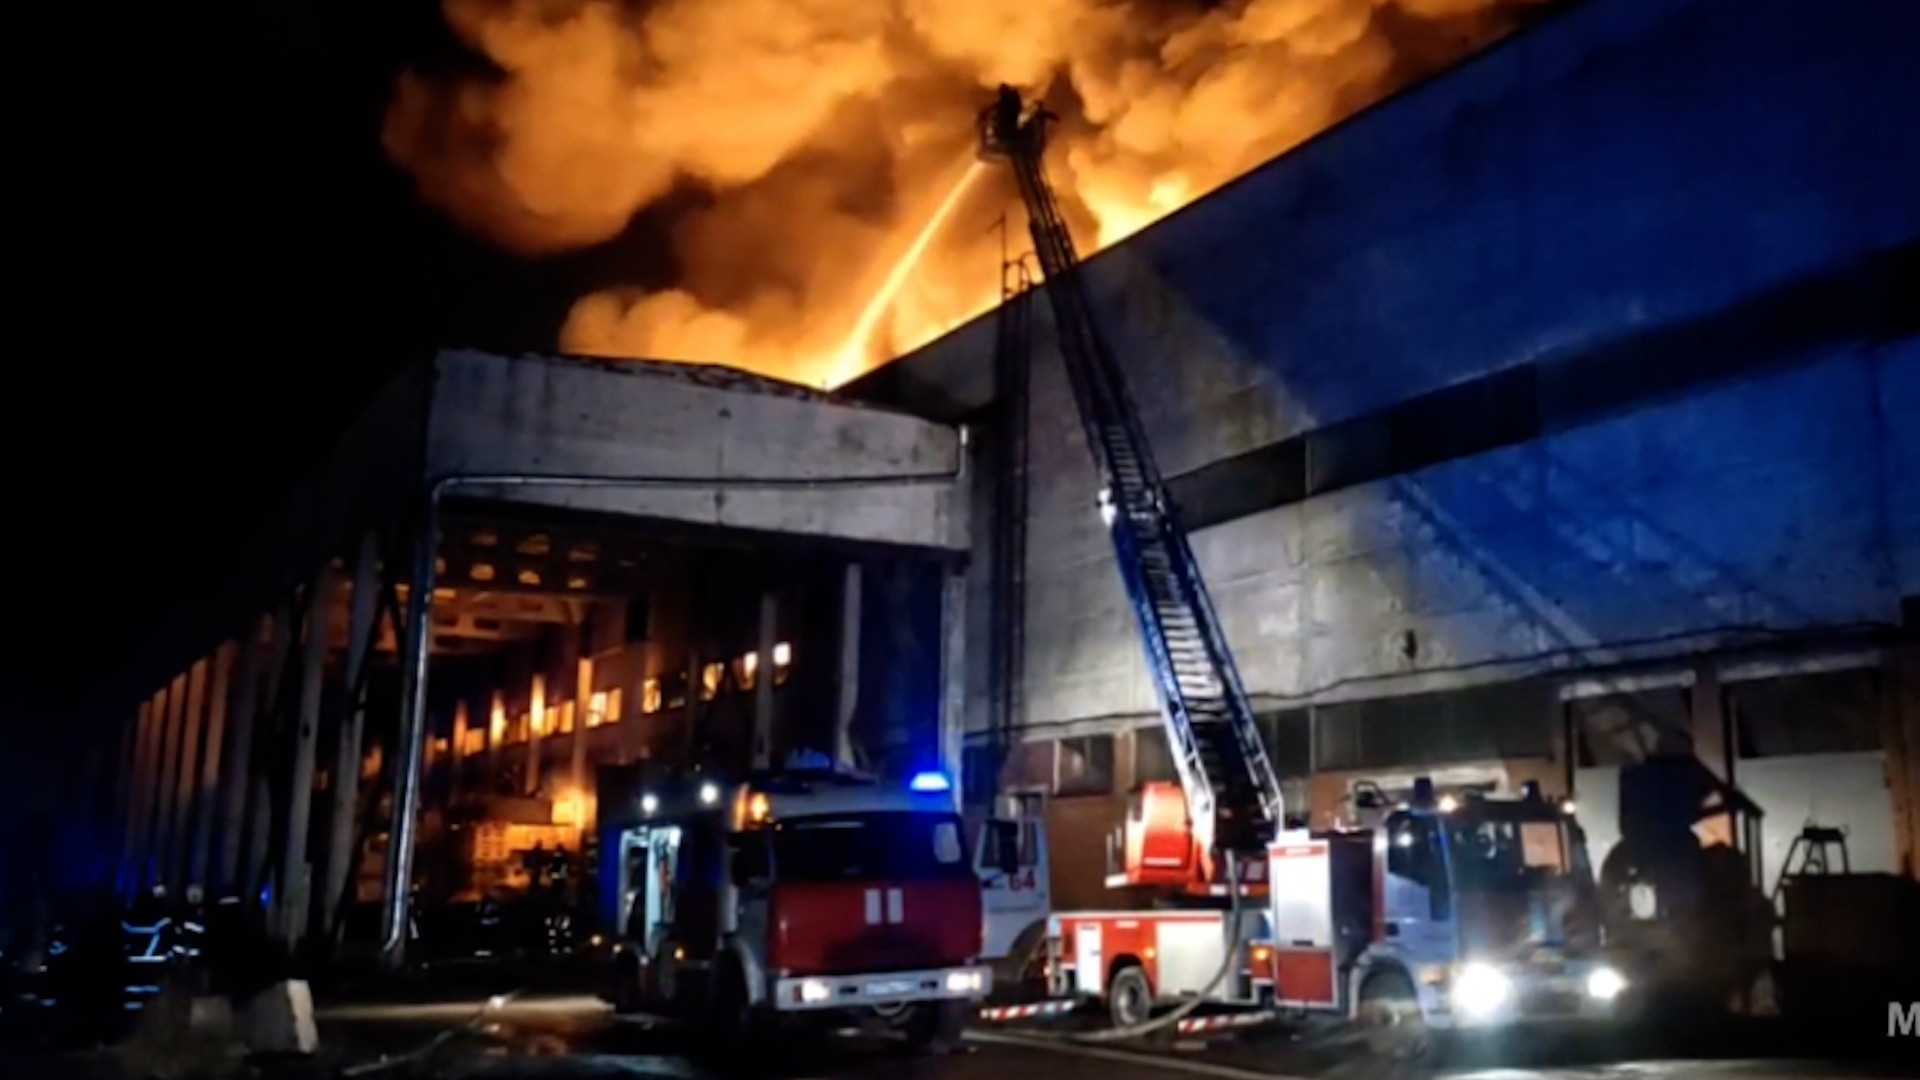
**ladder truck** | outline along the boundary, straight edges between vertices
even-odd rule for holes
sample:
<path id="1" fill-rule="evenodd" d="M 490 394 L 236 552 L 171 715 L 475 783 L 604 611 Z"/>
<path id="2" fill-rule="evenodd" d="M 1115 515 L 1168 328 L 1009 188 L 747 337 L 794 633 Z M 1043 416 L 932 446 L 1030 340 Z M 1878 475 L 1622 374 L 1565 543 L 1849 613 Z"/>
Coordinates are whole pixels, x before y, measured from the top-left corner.
<path id="1" fill-rule="evenodd" d="M 1423 1047 L 1427 1028 L 1491 1026 L 1522 1020 L 1610 1017 L 1626 980 L 1602 961 L 1597 892 L 1571 805 L 1546 801 L 1533 784 L 1518 798 L 1441 795 L 1422 777 L 1406 804 L 1383 805 L 1367 826 L 1326 832 L 1287 828 L 1281 788 L 1193 553 L 1163 483 L 1125 379 L 1079 277 L 1079 258 L 1042 163 L 1050 113 L 1004 85 L 979 119 L 980 151 L 1008 162 L 1022 196 L 1068 379 L 1100 481 L 1098 503 L 1144 646 L 1179 784 L 1148 784 L 1135 793 L 1110 855 L 1109 886 L 1157 890 L 1156 909 L 1052 913 L 1046 938 L 1048 991 L 1057 999 L 1102 999 L 1117 1027 L 1139 1029 L 1177 1020 L 1183 1030 L 1206 1030 L 1217 1017 L 1151 1019 L 1155 1007 L 1178 1002 L 1180 1014 L 1209 1003 L 1360 1020 L 1377 1048 L 1396 1052 Z"/>
<path id="2" fill-rule="evenodd" d="M 1144 1023 L 1157 1002 L 1176 999 L 1251 1000 L 1254 989 L 1246 971 L 1234 971 L 1242 946 L 1262 932 L 1262 912 L 1243 908 L 1240 900 L 1257 891 L 1242 879 L 1262 877 L 1266 849 L 1284 822 L 1283 796 L 1214 607 L 1157 466 L 1117 358 L 1105 338 L 1079 276 L 1079 257 L 1044 169 L 1043 155 L 1050 112 L 1027 107 L 1016 90 L 1005 86 L 979 120 L 980 151 L 1009 163 L 1022 197 L 1075 404 L 1099 477 L 1098 503 L 1148 659 L 1179 784 L 1141 792 L 1129 822 L 1171 827 L 1128 830 L 1114 884 L 1166 887 L 1225 900 L 1224 909 L 1054 914 L 1049 923 L 1052 989 L 1104 998 L 1118 1026 Z"/>

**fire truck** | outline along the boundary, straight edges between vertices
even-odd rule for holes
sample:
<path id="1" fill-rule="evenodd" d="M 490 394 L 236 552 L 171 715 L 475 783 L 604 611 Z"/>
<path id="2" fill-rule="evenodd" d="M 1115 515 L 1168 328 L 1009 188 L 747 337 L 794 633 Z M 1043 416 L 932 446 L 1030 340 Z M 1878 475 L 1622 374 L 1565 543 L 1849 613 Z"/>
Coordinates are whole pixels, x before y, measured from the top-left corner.
<path id="1" fill-rule="evenodd" d="M 823 759 L 806 758 L 734 781 L 700 771 L 661 777 L 635 791 L 601 791 L 604 852 L 617 853 L 615 895 L 619 902 L 614 998 L 617 1007 L 707 1023 L 722 1040 L 787 1027 L 885 1026 L 922 1048 L 949 1034 L 991 988 L 991 969 L 982 962 L 982 893 L 950 783 L 939 773 L 923 773 L 898 786 L 834 768 Z"/>
<path id="2" fill-rule="evenodd" d="M 1048 983 L 1055 995 L 1101 998 L 1119 1028 L 1146 1029 L 1158 1004 L 1265 1004 L 1365 1018 L 1388 1032 L 1550 1013 L 1582 1015 L 1606 1010 L 1624 985 L 1618 973 L 1589 957 L 1584 915 L 1595 907 L 1591 874 L 1574 821 L 1533 792 L 1517 800 L 1442 800 L 1423 782 L 1407 805 L 1385 808 L 1374 826 L 1322 834 L 1289 829 L 1280 784 L 1178 512 L 1163 482 L 1123 372 L 1079 276 L 1079 258 L 1042 160 L 1051 114 L 1006 85 L 978 118 L 981 155 L 1008 163 L 1023 201 L 1067 379 L 1100 482 L 1093 507 L 1106 525 L 1158 699 L 1178 782 L 1138 790 L 1109 849 L 1108 885 L 1135 891 L 1126 910 L 1053 914 L 1047 925 Z"/>
<path id="3" fill-rule="evenodd" d="M 1105 1000 L 1117 1025 L 1140 1025 L 1155 1004 L 1201 996 L 1212 1003 L 1345 1017 L 1365 1024 L 1376 1047 L 1394 1053 L 1418 1048 L 1429 1029 L 1472 1029 L 1533 1020 L 1612 1019 L 1628 981 L 1604 958 L 1598 890 L 1572 806 L 1547 800 L 1530 784 L 1515 798 L 1472 792 L 1440 795 L 1422 778 L 1407 803 L 1366 807 L 1372 823 L 1325 831 L 1285 830 L 1268 848 L 1260 902 L 1241 911 L 1165 910 L 1058 913 L 1049 923 L 1050 989 L 1055 997 L 1087 997 Z"/>

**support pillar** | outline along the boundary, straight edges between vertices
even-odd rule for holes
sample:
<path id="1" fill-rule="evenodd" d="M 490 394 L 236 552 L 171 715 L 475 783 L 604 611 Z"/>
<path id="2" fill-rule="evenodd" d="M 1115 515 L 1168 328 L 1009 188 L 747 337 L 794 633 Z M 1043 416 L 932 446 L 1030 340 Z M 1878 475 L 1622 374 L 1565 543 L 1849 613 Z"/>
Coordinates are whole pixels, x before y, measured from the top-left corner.
<path id="1" fill-rule="evenodd" d="M 1920 645 L 1905 645 L 1894 651 L 1885 667 L 1887 685 L 1891 691 L 1883 696 L 1887 781 L 1893 804 L 1895 850 L 1902 874 L 1920 881 Z"/>
<path id="2" fill-rule="evenodd" d="M 503 751 L 506 735 L 506 714 L 504 692 L 496 689 L 491 695 L 485 744 L 484 774 L 486 778 L 486 795 L 496 795 L 501 787 L 503 764 Z"/>
<path id="3" fill-rule="evenodd" d="M 114 794 L 111 823 L 117 856 L 114 868 L 115 891 L 124 893 L 127 885 L 126 870 L 129 863 L 128 851 L 131 834 L 131 779 L 135 775 L 138 734 L 141 718 L 137 707 L 133 713 L 125 717 L 121 725 L 121 738 L 111 777 Z"/>
<path id="4" fill-rule="evenodd" d="M 170 682 L 167 693 L 166 715 L 159 782 L 154 792 L 157 827 L 149 845 L 150 880 L 154 883 L 168 886 L 169 854 L 172 849 L 176 825 L 176 805 L 174 796 L 179 774 L 181 737 L 183 729 L 188 676 L 183 672 Z"/>
<path id="5" fill-rule="evenodd" d="M 407 616 L 399 634 L 403 678 L 402 709 L 396 743 L 391 839 L 384 874 L 385 897 L 382 912 L 381 960 L 391 969 L 404 963 L 420 798 L 420 776 L 426 738 L 426 705 L 430 664 L 431 623 L 438 538 L 437 505 L 431 496 L 423 507 L 416 530 L 408 579 Z"/>
<path id="6" fill-rule="evenodd" d="M 249 829 L 245 855 L 245 876 L 249 896 L 256 896 L 267 880 L 275 793 L 272 789 L 269 764 L 273 754 L 256 751 L 250 770 L 249 789 Z M 291 603 L 283 603 L 270 618 L 266 657 L 266 676 L 260 715 L 264 720 L 265 744 L 269 750 L 281 724 L 281 693 L 290 654 L 299 637 L 293 623 L 293 611 Z"/>
<path id="7" fill-rule="evenodd" d="M 1720 780 L 1730 785 L 1736 785 L 1732 746 L 1717 667 L 1711 663 L 1701 663 L 1695 667 L 1695 679 L 1690 693 L 1691 739 L 1694 752 L 1699 761 Z M 1705 845 L 1723 844 L 1734 845 L 1738 842 L 1733 816 L 1724 814 L 1701 821 L 1696 830 Z"/>
<path id="8" fill-rule="evenodd" d="M 136 800 L 137 826 L 137 840 L 134 858 L 134 886 L 137 892 L 154 884 L 152 850 L 159 831 L 157 792 L 161 781 L 168 701 L 171 683 L 167 683 L 154 693 L 148 704 L 149 720 L 143 748 L 140 787 Z"/>
<path id="9" fill-rule="evenodd" d="M 201 734 L 204 725 L 207 683 L 210 665 L 206 658 L 194 662 L 189 670 L 187 698 L 182 720 L 182 740 L 177 780 L 173 794 L 175 825 L 166 854 L 166 864 L 169 881 L 184 891 L 188 885 L 187 865 L 195 824 L 193 812 L 196 791 L 201 771 Z"/>
<path id="10" fill-rule="evenodd" d="M 135 715 L 132 747 L 123 784 L 126 794 L 123 828 L 121 873 L 122 893 L 130 895 L 139 889 L 141 856 L 146 820 L 144 794 L 151 771 L 150 741 L 153 730 L 153 698 L 139 702 Z"/>
<path id="11" fill-rule="evenodd" d="M 231 640 L 219 646 L 211 659 L 201 766 L 193 799 L 194 828 L 188 861 L 187 882 L 205 889 L 210 883 L 210 861 L 215 819 L 219 813 L 220 784 L 230 710 L 232 668 L 238 647 Z"/>
<path id="12" fill-rule="evenodd" d="M 542 728 L 546 721 L 547 704 L 546 697 L 546 677 L 544 673 L 537 672 L 531 676 L 529 695 L 529 716 L 526 765 L 522 791 L 529 796 L 537 795 L 540 786 L 542 757 Z"/>
<path id="13" fill-rule="evenodd" d="M 464 697 L 455 704 L 448 781 L 448 803 L 450 807 L 458 804 L 462 794 L 462 785 L 466 747 L 471 727 L 469 701 Z"/>
<path id="14" fill-rule="evenodd" d="M 243 890 L 240 864 L 250 790 L 254 723 L 258 706 L 262 625 L 258 619 L 251 621 L 233 644 L 235 673 L 219 792 L 220 847 L 214 877 L 222 890 Z"/>
<path id="15" fill-rule="evenodd" d="M 949 570 L 943 572 L 940 612 L 940 674 L 941 688 L 938 744 L 942 771 L 950 778 L 956 792 L 964 790 L 961 772 L 965 719 L 966 659 L 966 580 L 964 574 Z"/>
<path id="16" fill-rule="evenodd" d="M 362 537 L 352 577 L 346 647 L 345 680 L 348 696 L 337 738 L 324 889 L 321 899 L 322 924 L 331 934 L 337 923 L 338 909 L 345 894 L 356 857 L 354 842 L 359 811 L 359 784 L 363 751 L 366 698 L 364 682 L 366 666 L 371 654 L 380 583 L 378 577 L 379 535 L 370 531 Z"/>
<path id="17" fill-rule="evenodd" d="M 852 727 L 858 704 L 861 650 L 862 571 L 858 562 L 846 566 L 843 579 L 839 670 L 837 687 L 833 745 L 836 762 L 843 766 L 852 766 L 857 763 L 852 738 Z"/>
<path id="18" fill-rule="evenodd" d="M 758 637 L 755 655 L 754 689 L 755 701 L 752 761 L 756 770 L 770 767 L 773 718 L 773 694 L 776 664 L 773 657 L 778 635 L 778 596 L 773 590 L 762 593 L 759 611 Z"/>
<path id="19" fill-rule="evenodd" d="M 328 619 L 335 579 L 330 565 L 314 577 L 307 597 L 299 696 L 291 772 L 286 793 L 288 809 L 279 878 L 280 885 L 277 927 L 282 938 L 290 947 L 297 948 L 306 932 L 310 908 L 311 875 L 308 846 L 327 640 Z"/>
<path id="20" fill-rule="evenodd" d="M 587 827 L 591 787 L 587 774 L 588 768 L 591 705 L 594 675 L 594 662 L 582 646 L 582 627 L 577 624 L 569 628 L 574 640 L 574 688 L 573 707 L 574 727 L 570 748 L 570 786 L 579 806 L 580 824 L 583 829 Z"/>

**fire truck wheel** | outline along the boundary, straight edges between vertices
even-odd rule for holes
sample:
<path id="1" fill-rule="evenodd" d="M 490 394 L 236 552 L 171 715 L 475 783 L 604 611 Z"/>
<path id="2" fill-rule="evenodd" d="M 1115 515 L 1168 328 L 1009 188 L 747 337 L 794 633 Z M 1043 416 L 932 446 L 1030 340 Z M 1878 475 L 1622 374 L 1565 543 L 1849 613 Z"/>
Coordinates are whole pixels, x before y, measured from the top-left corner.
<path id="1" fill-rule="evenodd" d="M 934 1002 L 915 1005 L 902 1013 L 895 1023 L 897 1029 L 904 1037 L 906 1049 L 915 1054 L 943 1052 L 958 1043 L 967 1013 L 966 1003 Z"/>
<path id="2" fill-rule="evenodd" d="M 1389 970 L 1378 972 L 1369 977 L 1362 986 L 1357 1018 L 1370 1053 L 1379 1057 L 1405 1059 L 1418 1057 L 1428 1049 L 1429 1039 L 1412 982 L 1403 972 Z"/>
<path id="3" fill-rule="evenodd" d="M 1106 995 L 1112 1024 L 1117 1028 L 1128 1028 L 1147 1022 L 1152 1015 L 1153 993 L 1144 970 L 1138 965 L 1129 964 L 1117 970 L 1109 982 Z"/>
<path id="4" fill-rule="evenodd" d="M 639 964 L 624 954 L 615 964 L 612 998 L 615 1013 L 621 1015 L 632 1015 L 641 1011 L 639 976 Z"/>
<path id="5" fill-rule="evenodd" d="M 720 965 L 710 1014 L 707 1020 L 708 1034 L 717 1046 L 729 1051 L 737 1051 L 752 1043 L 762 1025 L 750 1002 L 744 974 L 736 963 L 725 962 Z"/>

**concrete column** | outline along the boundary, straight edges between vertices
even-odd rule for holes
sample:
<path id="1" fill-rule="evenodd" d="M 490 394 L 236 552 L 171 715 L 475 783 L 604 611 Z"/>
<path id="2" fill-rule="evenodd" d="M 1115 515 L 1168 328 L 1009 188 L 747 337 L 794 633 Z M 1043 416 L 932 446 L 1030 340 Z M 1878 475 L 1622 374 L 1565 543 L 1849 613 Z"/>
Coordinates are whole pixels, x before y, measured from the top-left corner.
<path id="1" fill-rule="evenodd" d="M 152 699 L 139 702 L 133 719 L 130 748 L 121 784 L 124 793 L 121 848 L 120 883 L 122 894 L 130 894 L 138 885 L 138 863 L 144 817 L 141 797 L 148 769 L 147 747 L 152 725 Z"/>
<path id="2" fill-rule="evenodd" d="M 572 631 L 576 639 L 575 679 L 573 705 L 574 729 L 571 743 L 570 774 L 571 786 L 575 795 L 579 799 L 582 816 L 581 823 L 585 827 L 591 785 L 588 778 L 589 720 L 593 685 L 594 661 L 590 656 L 578 655 L 581 651 L 578 646 L 580 630 L 576 625 Z"/>
<path id="3" fill-rule="evenodd" d="M 686 766 L 693 763 L 698 741 L 697 729 L 700 701 L 702 658 L 690 628 L 687 649 L 687 657 L 685 713 L 685 726 L 682 735 L 683 746 L 679 765 Z"/>
<path id="4" fill-rule="evenodd" d="M 243 869 L 249 897 L 256 896 L 267 879 L 275 792 L 271 789 L 269 763 L 272 758 L 271 740 L 277 735 L 281 719 L 281 693 L 290 654 L 298 638 L 293 622 L 292 605 L 284 602 L 270 618 L 264 685 L 259 715 L 263 719 L 268 753 L 257 754 L 249 782 L 249 829 Z M 278 906 L 278 895 L 276 891 L 274 904 Z"/>
<path id="5" fill-rule="evenodd" d="M 941 608 L 941 659 L 940 666 L 941 696 L 938 743 L 942 769 L 950 779 L 956 792 L 964 789 L 961 772 L 965 719 L 966 647 L 966 580 L 963 573 L 948 571 L 943 574 Z"/>
<path id="6" fill-rule="evenodd" d="M 1896 651 L 1884 668 L 1888 693 L 1884 695 L 1884 737 L 1888 786 L 1893 802 L 1895 850 L 1903 874 L 1920 881 L 1920 647 L 1906 646 Z"/>
<path id="7" fill-rule="evenodd" d="M 235 659 L 234 688 L 230 708 L 219 795 L 220 845 L 215 878 L 222 890 L 242 890 L 240 864 L 252 774 L 253 730 L 258 707 L 262 625 L 253 619 L 234 643 Z"/>
<path id="8" fill-rule="evenodd" d="M 773 590 L 762 593 L 759 614 L 758 640 L 755 655 L 754 691 L 755 695 L 754 727 L 752 743 L 752 763 L 757 770 L 771 765 L 771 741 L 773 721 L 773 693 L 776 667 L 773 657 L 778 635 L 778 596 Z"/>
<path id="9" fill-rule="evenodd" d="M 114 877 L 116 891 L 124 891 L 126 884 L 127 849 L 130 836 L 130 780 L 133 774 L 135 749 L 140 721 L 137 708 L 124 718 L 120 726 L 120 742 L 109 779 L 113 794 L 110 821 L 116 854 Z"/>
<path id="10" fill-rule="evenodd" d="M 536 673 L 531 676 L 529 696 L 529 715 L 527 751 L 523 791 L 528 795 L 537 794 L 541 778 L 541 759 L 542 727 L 546 720 L 546 677 L 544 673 Z"/>
<path id="11" fill-rule="evenodd" d="M 138 786 L 134 796 L 135 838 L 132 860 L 132 886 L 137 892 L 151 884 L 151 850 L 158 828 L 155 793 L 159 786 L 167 704 L 168 688 L 164 686 L 149 699 L 146 705 L 147 720 L 140 752 L 140 768 L 136 779 Z"/>
<path id="12" fill-rule="evenodd" d="M 1716 777 L 1730 784 L 1736 783 L 1731 753 L 1732 741 L 1728 736 L 1727 723 L 1717 666 L 1711 663 L 1702 663 L 1695 666 L 1695 680 L 1690 693 L 1690 736 L 1695 755 Z M 1720 815 L 1703 821 L 1695 828 L 1705 844 L 1737 844 L 1732 815 Z"/>
<path id="13" fill-rule="evenodd" d="M 456 805 L 461 797 L 465 752 L 465 747 L 470 729 L 470 702 L 463 698 L 455 704 L 448 781 L 448 806 Z"/>
<path id="14" fill-rule="evenodd" d="M 209 662 L 203 658 L 189 668 L 187 701 L 183 715 L 182 742 L 177 780 L 173 796 L 175 807 L 175 825 L 166 856 L 169 879 L 183 890 L 187 885 L 187 864 L 195 823 L 193 814 L 196 790 L 201 771 L 201 740 L 204 723 Z"/>
<path id="15" fill-rule="evenodd" d="M 278 928 L 284 942 L 296 947 L 305 935 L 309 919 L 311 886 L 308 844 L 327 641 L 327 633 L 335 576 L 329 565 L 316 575 L 309 589 L 303 643 L 299 701 L 291 772 L 286 793 L 288 808 L 279 879 Z"/>
<path id="16" fill-rule="evenodd" d="M 180 752 L 184 728 L 188 678 L 186 672 L 176 676 L 169 685 L 164 739 L 159 784 L 154 792 L 158 827 L 150 845 L 151 880 L 170 887 L 174 884 L 169 878 L 171 852 L 178 823 L 177 805 L 175 797 L 180 768 Z"/>
<path id="17" fill-rule="evenodd" d="M 862 589 L 861 566 L 855 562 L 846 567 L 843 581 L 840 641 L 840 656 L 834 731 L 834 751 L 837 763 L 850 767 L 855 761 L 851 730 L 858 702 L 860 673 Z"/>
<path id="18" fill-rule="evenodd" d="M 484 774 L 486 779 L 484 793 L 491 796 L 499 790 L 503 766 L 503 750 L 506 734 L 506 716 L 504 692 L 496 689 L 491 695 L 485 744 Z"/>
<path id="19" fill-rule="evenodd" d="M 359 809 L 359 783 L 363 753 L 366 702 L 363 682 L 367 663 L 370 658 L 379 592 L 378 567 L 379 535 L 371 531 L 362 536 L 351 585 L 345 670 L 348 699 L 337 737 L 324 890 L 321 899 L 322 924 L 331 934 L 356 856 L 354 840 Z"/>
<path id="20" fill-rule="evenodd" d="M 194 828 L 188 864 L 187 879 L 190 884 L 205 888 L 211 884 L 209 871 L 215 820 L 220 811 L 219 798 L 227 726 L 230 714 L 231 676 L 237 645 L 229 640 L 216 650 L 211 660 L 201 767 L 194 794 Z"/>

